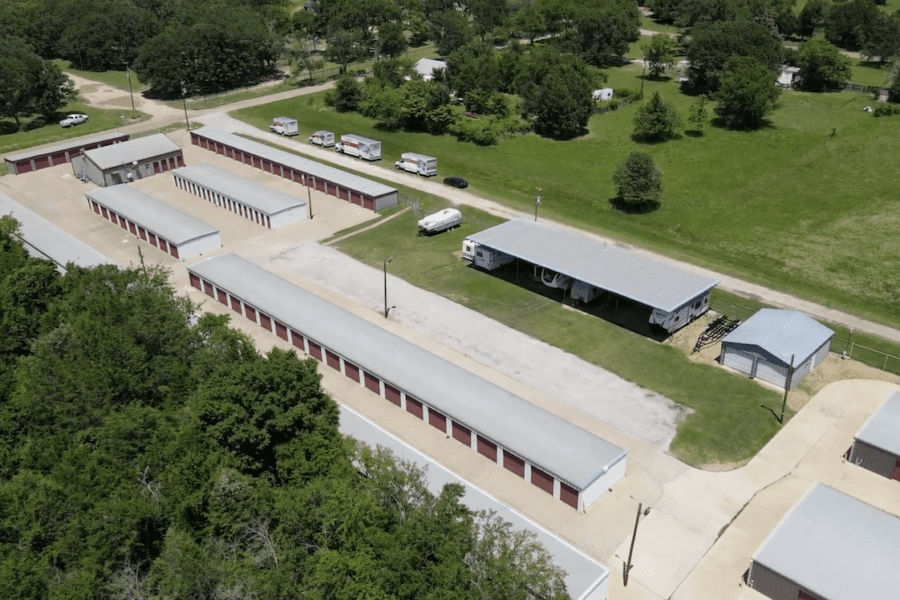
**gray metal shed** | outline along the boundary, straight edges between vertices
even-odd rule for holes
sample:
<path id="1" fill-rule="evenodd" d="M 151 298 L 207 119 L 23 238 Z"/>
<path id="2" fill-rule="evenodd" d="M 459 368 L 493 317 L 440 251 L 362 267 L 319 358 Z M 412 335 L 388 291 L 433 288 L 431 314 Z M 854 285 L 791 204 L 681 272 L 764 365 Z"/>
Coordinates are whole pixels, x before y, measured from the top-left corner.
<path id="1" fill-rule="evenodd" d="M 79 178 L 91 181 L 99 186 L 110 186 L 125 183 L 184 166 L 183 154 L 181 148 L 166 136 L 160 133 L 86 151 L 82 154 L 72 159 L 73 171 Z"/>
<path id="2" fill-rule="evenodd" d="M 723 338 L 719 361 L 726 366 L 784 388 L 792 389 L 810 372 L 827 357 L 834 332 L 800 311 L 773 309 L 761 309 Z M 790 369 L 792 355 L 794 368 Z"/>
<path id="3" fill-rule="evenodd" d="M 849 458 L 851 462 L 888 478 L 900 481 L 900 393 L 895 391 L 890 393 L 884 403 L 867 421 L 857 434 L 854 439 Z"/>
<path id="4" fill-rule="evenodd" d="M 900 518 L 834 489 L 817 482 L 785 516 L 764 542 L 753 557 L 748 579 L 749 586 L 774 600 L 896 600 L 900 595 Z"/>

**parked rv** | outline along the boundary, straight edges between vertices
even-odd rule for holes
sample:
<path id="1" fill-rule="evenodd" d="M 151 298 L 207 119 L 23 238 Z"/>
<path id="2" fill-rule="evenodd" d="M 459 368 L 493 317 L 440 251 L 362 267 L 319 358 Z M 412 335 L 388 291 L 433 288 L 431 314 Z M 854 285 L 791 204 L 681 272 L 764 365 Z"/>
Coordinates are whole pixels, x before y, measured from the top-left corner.
<path id="1" fill-rule="evenodd" d="M 299 131 L 297 119 L 292 119 L 285 117 L 275 117 L 272 123 L 269 127 L 270 131 L 286 136 L 291 136 L 298 135 Z"/>
<path id="2" fill-rule="evenodd" d="M 395 167 L 413 173 L 423 176 L 433 176 L 437 174 L 437 158 L 415 153 L 403 153 L 400 160 L 395 163 Z"/>
<path id="3" fill-rule="evenodd" d="M 514 261 L 515 257 L 511 255 L 490 248 L 470 240 L 464 240 L 462 250 L 462 259 L 471 261 L 476 266 L 491 271 Z"/>
<path id="4" fill-rule="evenodd" d="M 460 225 L 462 218 L 460 211 L 456 209 L 448 208 L 437 212 L 426 217 L 418 221 L 419 234 L 435 234 L 443 231 L 452 229 Z"/>
<path id="5" fill-rule="evenodd" d="M 333 147 L 335 144 L 334 133 L 326 130 L 319 130 L 309 136 L 309 142 L 313 144 L 325 147 Z"/>
<path id="6" fill-rule="evenodd" d="M 381 160 L 381 142 L 365 137 L 352 134 L 341 135 L 340 142 L 335 145 L 335 151 L 349 155 L 359 157 L 370 161 Z"/>

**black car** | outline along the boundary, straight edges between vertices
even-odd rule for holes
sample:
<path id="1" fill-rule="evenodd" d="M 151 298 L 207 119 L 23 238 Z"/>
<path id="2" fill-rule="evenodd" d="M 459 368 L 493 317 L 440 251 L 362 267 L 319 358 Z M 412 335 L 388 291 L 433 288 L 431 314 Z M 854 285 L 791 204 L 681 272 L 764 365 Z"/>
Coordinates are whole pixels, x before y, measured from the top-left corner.
<path id="1" fill-rule="evenodd" d="M 443 180 L 443 183 L 450 186 L 462 189 L 467 187 L 468 185 L 467 181 L 460 177 L 448 177 Z"/>

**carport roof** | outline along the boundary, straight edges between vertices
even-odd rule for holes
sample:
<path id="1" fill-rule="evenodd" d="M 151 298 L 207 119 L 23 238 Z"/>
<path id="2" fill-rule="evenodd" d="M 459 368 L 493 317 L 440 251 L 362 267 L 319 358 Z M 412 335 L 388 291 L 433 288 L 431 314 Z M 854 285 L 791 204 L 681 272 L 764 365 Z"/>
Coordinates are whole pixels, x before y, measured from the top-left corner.
<path id="1" fill-rule="evenodd" d="M 6 156 L 6 161 L 17 162 L 26 159 L 57 153 L 95 143 L 101 143 L 105 141 L 121 138 L 124 134 L 120 132 L 110 132 L 85 138 L 73 138 L 54 145 L 37 148 L 33 148 L 20 153 Z"/>
<path id="2" fill-rule="evenodd" d="M 618 247 L 554 225 L 533 221 L 526 217 L 521 217 L 469 236 L 468 239 L 542 267 L 548 268 L 618 295 L 667 312 L 672 312 L 717 285 L 718 281 L 659 261 L 638 252 Z"/>
<path id="3" fill-rule="evenodd" d="M 342 170 L 322 164 L 276 148 L 226 132 L 205 126 L 191 133 L 241 150 L 270 161 L 287 166 L 312 176 L 375 198 L 397 193 L 396 189 Z"/>
<path id="4" fill-rule="evenodd" d="M 126 184 L 95 189 L 85 194 L 88 198 L 126 218 L 130 221 L 162 237 L 176 246 L 219 232 L 213 226 L 186 214 L 163 202 L 134 189 Z"/>
<path id="5" fill-rule="evenodd" d="M 760 310 L 723 338 L 722 343 L 734 343 L 758 346 L 789 365 L 793 354 L 795 366 L 802 364 L 813 353 L 833 336 L 834 332 L 800 311 L 764 308 Z"/>
<path id="6" fill-rule="evenodd" d="M 753 557 L 754 562 L 761 564 L 828 600 L 896 600 L 900 584 L 900 518 L 834 489 L 817 482 L 786 515 L 765 541 Z"/>
<path id="7" fill-rule="evenodd" d="M 883 404 L 867 421 L 855 437 L 857 439 L 877 448 L 879 448 L 900 457 L 900 393 L 895 391 L 891 393 Z"/>
<path id="8" fill-rule="evenodd" d="M 307 202 L 280 192 L 207 164 L 198 164 L 177 169 L 171 173 L 212 190 L 222 195 L 254 208 L 267 215 L 274 215 L 290 209 L 306 206 Z"/>
<path id="9" fill-rule="evenodd" d="M 580 490 L 584 489 L 626 455 L 626 451 L 434 354 L 334 305 L 329 302 L 234 254 L 225 254 L 191 265 L 188 270 L 211 282 L 316 342 L 322 344 L 368 372 L 407 392 L 463 425 L 483 435 L 531 463 Z"/>
<path id="10" fill-rule="evenodd" d="M 140 163 L 148 159 L 180 151 L 180 147 L 165 135 L 160 133 L 115 144 L 86 151 L 85 155 L 101 170 L 122 166 L 136 161 Z"/>

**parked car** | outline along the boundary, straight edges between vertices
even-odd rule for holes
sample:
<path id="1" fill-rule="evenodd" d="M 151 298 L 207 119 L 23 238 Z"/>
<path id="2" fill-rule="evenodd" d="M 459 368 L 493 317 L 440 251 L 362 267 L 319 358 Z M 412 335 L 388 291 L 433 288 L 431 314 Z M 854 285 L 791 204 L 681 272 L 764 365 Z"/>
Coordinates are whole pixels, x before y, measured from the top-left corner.
<path id="1" fill-rule="evenodd" d="M 443 180 L 444 184 L 454 187 L 462 189 L 467 187 L 468 185 L 467 181 L 460 177 L 448 177 Z"/>
<path id="2" fill-rule="evenodd" d="M 64 128 L 84 123 L 88 121 L 88 116 L 84 114 L 77 114 L 73 113 L 68 115 L 67 117 L 60 121 L 60 125 Z"/>

